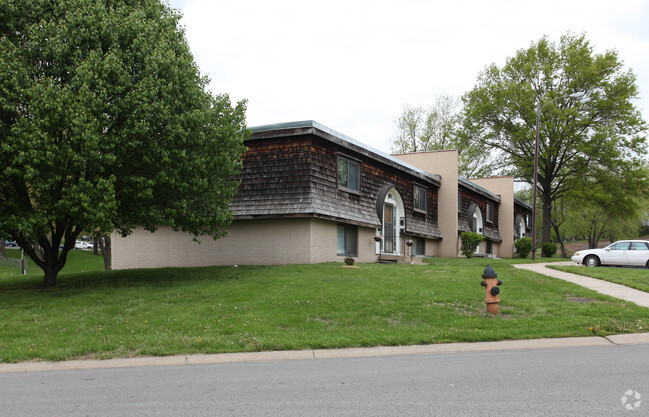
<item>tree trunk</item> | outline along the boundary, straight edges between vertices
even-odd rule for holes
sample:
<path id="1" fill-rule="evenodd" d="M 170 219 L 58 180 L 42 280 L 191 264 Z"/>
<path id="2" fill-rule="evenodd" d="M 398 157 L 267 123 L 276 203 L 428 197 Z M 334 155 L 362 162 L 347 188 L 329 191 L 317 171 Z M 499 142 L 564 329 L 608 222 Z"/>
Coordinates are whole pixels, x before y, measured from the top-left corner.
<path id="1" fill-rule="evenodd" d="M 50 266 L 52 265 L 46 264 L 44 269 L 43 267 L 44 272 L 44 276 L 43 281 L 41 285 L 41 287 L 48 288 L 54 287 L 56 285 L 56 281 L 58 273 L 58 272 L 55 267 Z"/>
<path id="2" fill-rule="evenodd" d="M 65 262 L 66 252 L 59 253 L 59 247 L 48 247 L 44 248 L 38 245 L 34 250 L 44 262 L 42 268 L 44 272 L 44 277 L 42 287 L 54 287 L 56 284 L 57 277 Z"/>
<path id="3" fill-rule="evenodd" d="M 98 237 L 97 240 L 98 246 L 100 247 L 101 251 L 103 257 L 105 270 L 112 270 L 112 257 L 111 238 L 111 234 L 105 234 Z"/>
<path id="4" fill-rule="evenodd" d="M 556 237 L 559 242 L 561 249 L 561 256 L 564 258 L 568 257 L 567 256 L 567 252 L 562 238 L 560 234 L 560 230 L 559 225 L 554 224 L 553 227 Z"/>
<path id="5" fill-rule="evenodd" d="M 541 244 L 551 242 L 552 234 L 552 202 L 549 196 L 544 193 L 542 195 L 542 227 Z"/>
<path id="6" fill-rule="evenodd" d="M 5 240 L 6 239 L 0 236 L 0 257 L 6 257 L 6 249 L 5 244 L 6 246 Z"/>

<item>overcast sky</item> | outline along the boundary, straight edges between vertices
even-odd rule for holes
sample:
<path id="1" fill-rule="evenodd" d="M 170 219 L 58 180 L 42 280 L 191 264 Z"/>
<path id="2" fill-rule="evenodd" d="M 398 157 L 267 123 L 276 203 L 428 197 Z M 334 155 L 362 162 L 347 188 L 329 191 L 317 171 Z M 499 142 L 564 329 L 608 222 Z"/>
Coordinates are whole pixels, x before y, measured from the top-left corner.
<path id="1" fill-rule="evenodd" d="M 460 96 L 474 87 L 480 70 L 492 63 L 503 66 L 506 59 L 546 35 L 556 43 L 566 32 L 585 33 L 597 53 L 615 49 L 627 68 L 636 74 L 641 97 L 635 104 L 649 121 L 649 0 L 545 0 L 533 2 L 517 0 L 407 0 L 403 1 L 361 0 L 294 1 L 286 0 L 169 0 L 171 7 L 180 10 L 188 41 L 202 74 L 210 77 L 212 93 L 228 93 L 233 101 L 248 99 L 247 121 L 249 126 L 313 119 L 330 128 L 385 152 L 391 151 L 391 139 L 396 131 L 394 120 L 404 104 L 429 106 L 437 95 L 444 93 Z"/>

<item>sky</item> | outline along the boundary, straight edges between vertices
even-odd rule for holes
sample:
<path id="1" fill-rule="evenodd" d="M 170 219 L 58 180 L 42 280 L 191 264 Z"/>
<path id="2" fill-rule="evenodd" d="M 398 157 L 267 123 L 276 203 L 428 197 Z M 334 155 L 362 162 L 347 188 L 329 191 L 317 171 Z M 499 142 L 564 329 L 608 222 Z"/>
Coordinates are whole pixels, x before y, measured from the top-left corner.
<path id="1" fill-rule="evenodd" d="M 556 44 L 565 33 L 585 34 L 596 54 L 616 49 L 626 70 L 631 69 L 637 78 L 639 97 L 635 104 L 649 122 L 649 0 L 546 0 L 534 2 L 511 0 L 329 0 L 325 1 L 289 0 L 169 0 L 169 6 L 180 11 L 189 45 L 202 74 L 212 79 L 209 87 L 213 94 L 227 93 L 233 102 L 247 100 L 247 126 L 307 120 L 314 120 L 332 129 L 384 152 L 390 152 L 396 129 L 395 119 L 406 105 L 429 107 L 439 94 L 448 94 L 459 97 L 475 87 L 480 71 L 494 62 L 499 68 L 520 49 L 525 49 L 546 35 Z"/>

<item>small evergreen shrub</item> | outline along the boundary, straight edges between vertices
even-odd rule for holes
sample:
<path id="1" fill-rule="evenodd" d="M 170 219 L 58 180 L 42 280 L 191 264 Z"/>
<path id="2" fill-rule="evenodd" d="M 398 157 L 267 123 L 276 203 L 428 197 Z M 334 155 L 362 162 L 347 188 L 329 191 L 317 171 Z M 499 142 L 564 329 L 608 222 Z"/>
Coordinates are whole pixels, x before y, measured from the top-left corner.
<path id="1" fill-rule="evenodd" d="M 555 243 L 547 242 L 542 244 L 542 256 L 545 257 L 551 257 L 555 255 L 557 251 L 557 246 Z"/>
<path id="2" fill-rule="evenodd" d="M 464 232 L 460 235 L 461 239 L 461 250 L 462 254 L 468 258 L 472 257 L 475 251 L 484 239 L 484 238 L 481 234 L 473 232 Z"/>
<path id="3" fill-rule="evenodd" d="M 530 253 L 532 249 L 532 239 L 528 237 L 523 237 L 516 241 L 514 245 L 516 249 L 516 253 L 517 257 L 522 258 L 526 258 Z"/>
<path id="4" fill-rule="evenodd" d="M 349 255 L 344 258 L 344 262 L 345 264 L 350 266 L 354 265 L 355 259 L 351 256 Z"/>

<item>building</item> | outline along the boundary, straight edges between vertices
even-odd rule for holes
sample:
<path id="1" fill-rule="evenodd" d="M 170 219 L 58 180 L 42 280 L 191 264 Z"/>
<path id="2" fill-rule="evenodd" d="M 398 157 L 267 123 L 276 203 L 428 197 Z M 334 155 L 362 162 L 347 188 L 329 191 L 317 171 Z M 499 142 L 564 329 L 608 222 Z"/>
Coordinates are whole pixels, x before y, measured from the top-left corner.
<path id="1" fill-rule="evenodd" d="M 512 257 L 514 237 L 529 233 L 529 206 L 513 198 L 513 177 L 467 180 L 457 175 L 457 151 L 447 151 L 393 156 L 380 152 L 313 121 L 305 121 L 255 127 L 246 143 L 240 189 L 231 205 L 235 217 L 227 237 L 217 240 L 206 237 L 200 238 L 201 243 L 194 242 L 192 236 L 163 227 L 152 233 L 137 228 L 126 238 L 113 234 L 113 269 L 244 264 L 286 264 L 340 262 L 344 256 L 351 256 L 362 262 L 408 261 L 426 256 L 458 257 L 459 233 L 471 230 L 484 234 L 486 240 L 478 250 L 479 255 Z"/>

